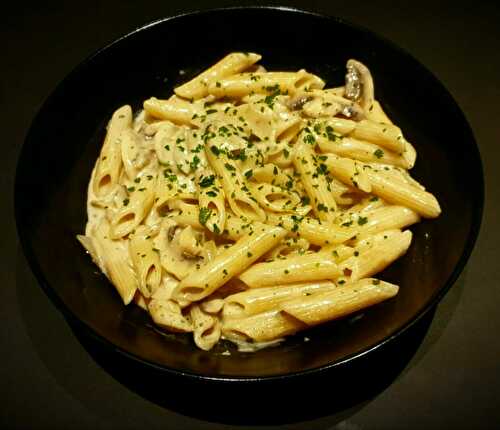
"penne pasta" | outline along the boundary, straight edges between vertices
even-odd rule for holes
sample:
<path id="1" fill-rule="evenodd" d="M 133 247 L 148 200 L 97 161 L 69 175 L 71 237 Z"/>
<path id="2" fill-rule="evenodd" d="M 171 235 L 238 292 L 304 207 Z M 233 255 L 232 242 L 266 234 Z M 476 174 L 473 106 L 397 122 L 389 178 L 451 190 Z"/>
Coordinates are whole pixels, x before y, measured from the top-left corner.
<path id="1" fill-rule="evenodd" d="M 374 245 L 367 250 L 354 255 L 343 262 L 339 267 L 340 271 L 351 281 L 356 281 L 362 278 L 371 276 L 385 269 L 390 264 L 405 253 L 410 246 L 412 234 L 409 230 L 388 236 L 386 240 L 375 242 Z"/>
<path id="2" fill-rule="evenodd" d="M 230 248 L 224 251 L 206 265 L 199 270 L 191 274 L 181 282 L 174 292 L 174 297 L 192 301 L 198 301 L 208 296 L 229 280 L 240 273 L 244 270 L 277 244 L 286 234 L 286 230 L 276 227 L 269 227 L 259 223 L 255 223 L 250 231 L 240 239 Z"/>
<path id="3" fill-rule="evenodd" d="M 231 340 L 236 343 L 240 341 L 263 342 L 279 339 L 285 336 L 290 335 L 307 328 L 307 325 L 299 320 L 277 310 L 266 312 L 239 319 L 230 319 L 222 323 L 222 333 L 225 338 Z"/>
<path id="4" fill-rule="evenodd" d="M 270 262 L 257 263 L 239 275 L 239 279 L 251 288 L 290 283 L 309 281 L 331 280 L 337 278 L 341 273 L 331 253 L 329 252 L 318 252 L 274 260 Z"/>
<path id="5" fill-rule="evenodd" d="M 108 194 L 118 181 L 122 164 L 121 159 L 121 142 L 122 132 L 130 128 L 132 124 L 132 111 L 130 105 L 125 105 L 115 111 L 107 127 L 107 131 L 98 161 L 95 168 L 95 173 L 93 177 L 93 191 L 96 196 L 102 196 Z"/>
<path id="6" fill-rule="evenodd" d="M 373 193 L 378 196 L 391 203 L 405 206 L 412 209 L 425 218 L 436 218 L 441 212 L 441 208 L 436 198 L 428 192 L 416 187 L 403 182 L 392 177 L 379 170 L 369 169 L 364 169 L 369 179 L 372 186 Z"/>
<path id="7" fill-rule="evenodd" d="M 302 322 L 308 326 L 312 326 L 332 320 L 340 318 L 393 297 L 397 294 L 399 286 L 375 279 L 364 279 L 359 281 L 347 284 L 341 287 L 337 288 L 301 299 L 296 299 L 285 302 L 281 305 L 281 309 L 285 314 L 289 315 Z"/>
<path id="8" fill-rule="evenodd" d="M 242 318 L 275 309 L 284 301 L 306 297 L 336 288 L 334 282 L 323 281 L 321 282 L 312 282 L 300 284 L 289 284 L 253 289 L 235 294 L 226 297 L 223 312 L 223 316 L 225 320 L 232 318 Z"/>
<path id="9" fill-rule="evenodd" d="M 196 347 L 209 352 L 222 340 L 232 341 L 242 353 L 276 345 L 287 336 L 378 303 L 397 294 L 398 286 L 371 278 L 407 252 L 413 235 L 407 228 L 425 218 L 435 218 L 442 212 L 436 197 L 408 173 L 416 161 L 417 149 L 404 138 L 402 130 L 386 115 L 375 95 L 374 80 L 367 66 L 354 59 L 347 60 L 345 83 L 328 89 L 320 77 L 303 69 L 292 71 L 270 71 L 259 64 L 260 54 L 234 51 L 194 77 L 173 89 L 173 94 L 144 100 L 141 110 L 134 113 L 128 104 L 113 112 L 87 188 L 87 222 L 84 235 L 76 236 L 99 268 L 112 283 L 125 305 L 132 302 L 151 315 L 152 321 L 166 332 L 190 334 Z"/>
<path id="10" fill-rule="evenodd" d="M 314 155 L 313 151 L 305 144 L 300 144 L 298 149 L 294 158 L 294 166 L 300 176 L 301 181 L 307 193 L 313 208 L 313 211 L 318 218 L 323 221 L 334 222 L 336 215 L 337 206 L 328 183 L 326 165 Z"/>
<path id="11" fill-rule="evenodd" d="M 218 80 L 241 72 L 254 64 L 261 59 L 260 55 L 252 53 L 230 53 L 221 60 L 188 82 L 176 88 L 175 93 L 179 96 L 188 99 L 198 99 L 207 95 L 209 85 Z"/>

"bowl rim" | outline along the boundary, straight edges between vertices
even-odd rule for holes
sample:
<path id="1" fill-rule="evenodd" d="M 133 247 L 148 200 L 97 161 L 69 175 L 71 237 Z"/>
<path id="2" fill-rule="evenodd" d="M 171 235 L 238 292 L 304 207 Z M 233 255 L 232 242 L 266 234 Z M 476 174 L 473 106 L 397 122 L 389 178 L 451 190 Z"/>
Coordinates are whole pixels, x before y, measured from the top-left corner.
<path id="1" fill-rule="evenodd" d="M 39 106 L 30 125 L 17 160 L 14 188 L 14 212 L 17 232 L 20 240 L 20 245 L 28 264 L 38 283 L 57 309 L 61 312 L 71 327 L 77 326 L 88 336 L 107 348 L 137 363 L 174 376 L 188 377 L 193 380 L 211 381 L 224 383 L 235 382 L 277 381 L 311 375 L 337 368 L 360 359 L 385 346 L 409 330 L 437 305 L 454 284 L 465 267 L 472 252 L 480 231 L 484 206 L 485 189 L 484 170 L 480 152 L 471 127 L 459 105 L 443 83 L 433 73 L 411 54 L 391 40 L 367 28 L 336 16 L 332 16 L 294 7 L 282 6 L 237 6 L 195 10 L 157 19 L 135 28 L 94 51 L 74 67 L 53 89 Z M 350 354 L 339 360 L 327 364 L 304 370 L 280 374 L 259 376 L 231 375 L 212 376 L 173 368 L 153 362 L 125 350 L 98 333 L 74 314 L 50 285 L 46 279 L 21 221 L 20 210 L 20 169 L 29 141 L 33 140 L 32 133 L 40 119 L 40 114 L 52 97 L 60 91 L 71 78 L 76 75 L 96 57 L 116 45 L 142 31 L 167 22 L 185 17 L 204 15 L 222 12 L 238 12 L 246 10 L 267 10 L 314 17 L 350 27 L 383 43 L 403 56 L 408 57 L 426 73 L 431 76 L 446 94 L 454 108 L 462 118 L 464 128 L 470 135 L 473 162 L 477 173 L 477 191 L 475 198 L 477 204 L 473 208 L 470 227 L 461 256 L 447 280 L 439 290 L 413 318 L 380 341 L 360 351 Z"/>

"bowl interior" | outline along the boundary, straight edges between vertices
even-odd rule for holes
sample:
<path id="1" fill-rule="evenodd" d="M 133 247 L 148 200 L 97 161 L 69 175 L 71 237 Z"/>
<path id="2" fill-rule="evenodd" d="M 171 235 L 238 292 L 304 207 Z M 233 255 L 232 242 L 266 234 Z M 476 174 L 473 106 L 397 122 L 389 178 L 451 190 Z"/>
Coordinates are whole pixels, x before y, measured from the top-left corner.
<path id="1" fill-rule="evenodd" d="M 287 374 L 334 364 L 367 350 L 399 332 L 436 301 L 452 283 L 465 263 L 479 228 L 483 189 L 481 163 L 469 126 L 448 92 L 423 66 L 393 45 L 368 32 L 337 20 L 291 10 L 255 8 L 212 11 L 182 16 L 154 23 L 130 34 L 97 53 L 74 70 L 57 88 L 43 106 L 32 124 L 19 161 L 16 186 L 16 214 L 22 245 L 40 283 L 68 317 L 81 321 L 85 327 L 112 346 L 142 360 L 173 370 L 206 376 L 233 376 L 256 377 Z M 234 353 L 230 356 L 220 355 L 220 350 L 206 352 L 198 350 L 187 337 L 160 334 L 143 311 L 134 306 L 124 307 L 113 287 L 98 271 L 74 237 L 83 231 L 86 220 L 86 189 L 92 168 L 100 149 L 107 121 L 116 107 L 128 103 L 138 110 L 143 100 L 151 96 L 167 98 L 176 84 L 188 79 L 230 51 L 258 51 L 263 57 L 263 64 L 269 69 L 296 70 L 302 67 L 321 76 L 332 86 L 342 84 L 346 59 L 356 58 L 368 65 L 374 75 L 376 95 L 386 111 L 417 149 L 418 159 L 412 174 L 437 196 L 443 209 L 442 217 L 413 226 L 414 240 L 407 254 L 381 276 L 401 286 L 399 295 L 394 299 L 365 311 L 353 318 L 331 323 L 291 338 L 280 346 L 252 354 Z"/>

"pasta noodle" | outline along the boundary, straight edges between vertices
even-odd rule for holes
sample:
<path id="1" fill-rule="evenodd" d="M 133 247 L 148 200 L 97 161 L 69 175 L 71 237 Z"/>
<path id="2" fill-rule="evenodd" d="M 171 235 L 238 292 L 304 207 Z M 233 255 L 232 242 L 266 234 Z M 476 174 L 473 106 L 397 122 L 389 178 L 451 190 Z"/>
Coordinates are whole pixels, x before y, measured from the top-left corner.
<path id="1" fill-rule="evenodd" d="M 262 56 L 254 53 L 233 52 L 189 81 L 174 89 L 174 94 L 164 99 L 150 97 L 135 117 L 129 104 L 114 111 L 88 186 L 86 234 L 76 236 L 98 266 L 115 287 L 125 305 L 133 302 L 151 315 L 152 321 L 164 330 L 176 333 L 189 333 L 198 348 L 209 351 L 222 339 L 228 339 L 243 351 L 253 351 L 279 343 L 286 336 L 353 313 L 395 296 L 400 287 L 373 277 L 405 253 L 411 245 L 412 233 L 407 228 L 422 218 L 436 218 L 441 211 L 437 198 L 409 174 L 416 161 L 416 149 L 387 115 L 375 96 L 374 80 L 367 66 L 355 60 L 348 60 L 345 85 L 328 88 L 320 77 L 307 71 L 269 71 L 258 63 Z"/>

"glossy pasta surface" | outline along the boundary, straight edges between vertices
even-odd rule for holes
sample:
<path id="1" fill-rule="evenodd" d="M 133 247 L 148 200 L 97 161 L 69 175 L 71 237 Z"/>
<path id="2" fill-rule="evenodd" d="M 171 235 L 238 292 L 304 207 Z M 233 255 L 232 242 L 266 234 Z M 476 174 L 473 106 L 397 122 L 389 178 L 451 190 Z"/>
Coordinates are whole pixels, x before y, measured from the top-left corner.
<path id="1" fill-rule="evenodd" d="M 236 343 L 241 350 L 251 351 L 277 343 L 286 336 L 347 315 L 396 296 L 399 286 L 372 277 L 405 253 L 412 242 L 412 232 L 406 228 L 422 218 L 435 218 L 442 212 L 436 198 L 408 174 L 416 161 L 416 150 L 384 112 L 375 97 L 375 84 L 368 68 L 356 60 L 347 61 L 345 85 L 329 89 L 320 77 L 305 71 L 269 71 L 257 64 L 262 57 L 255 53 L 231 53 L 192 80 L 174 89 L 174 93 L 167 101 L 151 97 L 134 116 L 129 105 L 118 108 L 110 119 L 105 139 L 89 183 L 87 201 L 88 220 L 85 233 L 77 238 L 116 288 L 126 306 L 133 301 L 150 314 L 153 321 L 165 331 L 191 333 L 196 346 L 208 351 L 222 338 Z"/>

